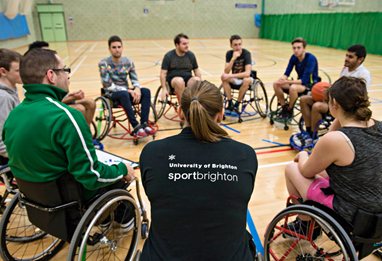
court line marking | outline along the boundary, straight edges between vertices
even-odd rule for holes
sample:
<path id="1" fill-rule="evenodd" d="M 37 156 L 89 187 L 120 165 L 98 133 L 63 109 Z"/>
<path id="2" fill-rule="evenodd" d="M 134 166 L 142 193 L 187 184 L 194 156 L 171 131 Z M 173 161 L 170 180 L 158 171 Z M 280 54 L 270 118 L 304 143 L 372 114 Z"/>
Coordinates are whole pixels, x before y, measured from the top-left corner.
<path id="1" fill-rule="evenodd" d="M 81 65 L 88 56 L 86 54 L 79 62 L 75 67 L 72 72 L 70 76 L 70 77 L 74 77 L 73 76 L 77 70 L 78 70 Z"/>
<path id="2" fill-rule="evenodd" d="M 289 144 L 285 144 L 269 140 L 265 139 L 262 139 L 262 141 L 277 145 L 282 146 L 289 146 Z"/>
<path id="3" fill-rule="evenodd" d="M 241 132 L 240 131 L 233 128 L 225 124 L 221 123 L 220 125 L 230 130 L 240 134 Z"/>
<path id="4" fill-rule="evenodd" d="M 253 240 L 256 246 L 256 251 L 257 253 L 261 253 L 262 256 L 264 256 L 264 249 L 261 240 L 259 236 L 253 220 L 250 213 L 249 209 L 247 209 L 247 224 L 249 228 L 251 234 L 253 238 Z"/>
<path id="5" fill-rule="evenodd" d="M 269 164 L 259 165 L 258 169 L 269 168 L 280 166 L 286 165 L 293 162 L 294 161 L 288 161 L 284 162 L 281 162 Z"/>
<path id="6" fill-rule="evenodd" d="M 80 48 L 81 50 L 83 46 L 87 44 L 85 43 L 83 43 L 83 44 L 76 48 L 75 51 L 75 52 L 79 52 Z"/>
<path id="7" fill-rule="evenodd" d="M 288 148 L 284 149 L 280 149 L 268 151 L 256 152 L 257 155 L 266 154 L 281 152 L 290 151 L 294 149 L 292 148 Z"/>

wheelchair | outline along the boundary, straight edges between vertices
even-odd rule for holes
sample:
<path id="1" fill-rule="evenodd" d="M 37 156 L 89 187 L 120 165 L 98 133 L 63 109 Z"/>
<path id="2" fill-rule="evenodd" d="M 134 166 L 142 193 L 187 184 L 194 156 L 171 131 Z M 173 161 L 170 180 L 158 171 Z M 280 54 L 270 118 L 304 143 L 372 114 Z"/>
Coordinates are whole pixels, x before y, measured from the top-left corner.
<path id="1" fill-rule="evenodd" d="M 268 226 L 264 238 L 264 246 L 265 260 L 341 260 L 350 261 L 362 259 L 370 254 L 382 246 L 382 213 L 372 213 L 359 209 L 355 216 L 354 220 L 351 225 L 332 210 L 314 201 L 306 201 L 294 206 L 291 200 L 294 197 L 288 197 L 287 208 L 278 213 Z M 298 227 L 288 226 L 289 223 L 295 220 L 299 216 L 308 222 L 306 227 Z"/>
<path id="2" fill-rule="evenodd" d="M 251 77 L 253 81 L 243 99 L 241 104 L 241 108 L 238 114 L 237 113 L 228 115 L 224 114 L 224 118 L 227 116 L 233 117 L 237 117 L 239 123 L 243 122 L 243 118 L 252 117 L 258 115 L 262 118 L 265 118 L 268 114 L 268 98 L 266 90 L 264 85 L 262 81 L 257 76 L 257 71 L 251 70 Z M 236 85 L 230 84 L 232 92 L 233 102 L 236 102 L 239 90 Z M 223 94 L 224 100 L 224 107 L 227 108 L 227 103 L 222 84 L 219 88 Z"/>
<path id="3" fill-rule="evenodd" d="M 0 196 L 0 213 L 4 212 L 6 206 L 6 202 L 9 196 L 17 193 L 17 185 L 15 184 L 13 175 L 10 170 L 10 168 L 7 164 L 5 165 L 0 165 L 0 182 L 4 184 L 5 185 L 5 189 L 3 195 Z"/>
<path id="4" fill-rule="evenodd" d="M 136 146 L 141 138 L 137 136 L 132 134 L 133 130 L 130 124 L 127 116 L 123 108 L 116 102 L 111 99 L 111 93 L 106 91 L 104 88 L 101 88 L 101 96 L 95 99 L 96 109 L 94 119 L 94 123 L 95 127 L 91 126 L 91 129 L 96 129 L 92 131 L 93 138 L 99 141 L 103 140 L 107 135 L 111 138 L 123 140 L 132 140 Z M 158 126 L 157 121 L 158 119 L 156 111 L 153 105 L 151 103 L 150 108 L 150 112 L 148 125 L 153 129 L 158 130 Z M 141 115 L 141 104 L 134 104 L 133 107 L 134 112 L 137 118 Z M 111 131 L 118 126 L 122 128 L 122 132 Z M 151 136 L 155 140 L 155 134 Z"/>
<path id="5" fill-rule="evenodd" d="M 52 258 L 64 245 L 66 241 L 70 243 L 67 260 L 90 260 L 111 259 L 136 260 L 140 254 L 137 247 L 140 238 L 147 238 L 149 221 L 140 196 L 138 179 L 136 183 L 139 206 L 130 193 L 123 187 L 119 185 L 113 189 L 95 196 L 86 202 L 81 195 L 82 186 L 74 180 L 73 176 L 67 174 L 57 180 L 43 183 L 33 183 L 18 179 L 16 179 L 21 190 L 13 198 L 5 210 L 0 223 L 0 253 L 3 260 L 47 260 Z M 119 217 L 119 222 L 125 218 L 126 211 L 117 211 L 128 204 L 134 208 L 129 212 L 134 214 L 133 225 L 130 231 L 121 232 L 121 228 L 114 224 Z"/>
<path id="6" fill-rule="evenodd" d="M 154 106 L 156 110 L 158 119 L 159 119 L 163 116 L 165 119 L 179 123 L 182 129 L 184 125 L 184 121 L 179 118 L 178 111 L 180 107 L 177 97 L 175 93 L 175 90 L 169 86 L 167 82 L 166 83 L 166 87 L 169 95 L 165 97 L 165 101 L 161 99 L 162 86 L 159 86 L 156 92 L 154 100 Z"/>
<path id="7" fill-rule="evenodd" d="M 282 109 L 279 103 L 278 103 L 276 95 L 274 94 L 271 99 L 270 104 L 270 114 L 269 112 L 270 124 L 272 125 L 276 122 L 278 122 L 284 125 L 284 127 L 283 125 L 284 130 L 289 130 L 289 125 L 296 126 L 300 126 L 300 116 L 302 119 L 300 104 L 299 105 L 299 100 L 298 98 L 294 106 L 293 115 L 290 119 L 279 119 L 278 115 L 280 115 Z M 332 83 L 331 78 L 328 73 L 327 73 L 323 70 L 319 69 L 321 76 L 319 77 L 320 81 L 323 79 L 327 82 Z M 289 103 L 289 91 L 287 90 L 283 90 L 286 95 L 285 103 Z M 298 96 L 299 97 L 303 95 L 309 94 L 309 92 L 302 92 L 304 93 L 299 93 Z M 320 77 L 323 76 L 324 78 Z"/>

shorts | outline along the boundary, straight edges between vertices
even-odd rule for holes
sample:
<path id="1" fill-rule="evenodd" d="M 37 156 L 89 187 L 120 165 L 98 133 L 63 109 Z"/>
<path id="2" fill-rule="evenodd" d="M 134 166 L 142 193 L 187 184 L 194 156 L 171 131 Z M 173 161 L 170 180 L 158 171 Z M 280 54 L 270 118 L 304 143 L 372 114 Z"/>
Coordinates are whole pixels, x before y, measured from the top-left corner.
<path id="1" fill-rule="evenodd" d="M 166 78 L 166 80 L 168 84 L 169 87 L 173 90 L 175 89 L 171 86 L 171 82 L 173 78 L 177 77 L 181 77 L 184 81 L 186 86 L 187 86 L 187 82 L 194 76 L 191 75 L 189 76 L 175 76 Z"/>
<path id="2" fill-rule="evenodd" d="M 234 79 L 233 77 L 232 82 L 230 82 L 230 85 L 232 89 L 238 90 L 240 89 L 242 84 L 243 84 L 243 79 L 235 78 Z M 251 85 L 252 84 L 254 80 L 251 76 L 252 83 L 251 81 Z"/>
<path id="3" fill-rule="evenodd" d="M 309 187 L 307 193 L 307 199 L 315 201 L 332 209 L 333 209 L 333 203 L 334 195 L 327 195 L 320 189 L 322 188 L 326 188 L 330 186 L 329 179 L 330 178 L 324 178 L 320 177 L 315 179 Z"/>

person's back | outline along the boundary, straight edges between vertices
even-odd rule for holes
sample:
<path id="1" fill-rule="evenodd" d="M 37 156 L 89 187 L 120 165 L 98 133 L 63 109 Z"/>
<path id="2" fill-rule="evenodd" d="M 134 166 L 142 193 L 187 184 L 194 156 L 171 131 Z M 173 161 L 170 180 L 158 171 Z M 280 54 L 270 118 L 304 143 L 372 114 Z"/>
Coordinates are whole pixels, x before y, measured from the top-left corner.
<path id="1" fill-rule="evenodd" d="M 330 177 L 330 185 L 335 193 L 333 204 L 334 209 L 343 217 L 350 222 L 357 208 L 363 209 L 377 213 L 382 213 L 382 171 L 380 167 L 382 164 L 382 157 L 381 153 L 382 149 L 382 122 L 375 121 L 374 125 L 368 128 L 350 127 L 345 127 L 338 130 L 342 132 L 350 139 L 355 151 L 355 158 L 351 165 L 345 166 L 339 166 L 332 164 L 326 169 Z"/>
<path id="2" fill-rule="evenodd" d="M 222 135 L 220 139 L 210 142 L 200 139 L 193 129 L 191 122 L 191 127 L 184 128 L 180 134 L 159 141 L 151 142 L 143 149 L 140 160 L 143 185 L 151 203 L 152 222 L 149 237 L 145 243 L 141 260 L 254 260 L 249 247 L 249 239 L 246 230 L 246 218 L 247 206 L 253 190 L 257 166 L 256 154 L 250 146 L 234 141 Z M 195 103 L 201 104 L 201 96 L 189 93 L 193 92 L 187 88 L 182 97 L 182 111 L 185 103 Z M 220 111 L 223 105 L 218 93 L 218 89 L 214 86 L 217 95 L 210 95 L 220 100 Z M 187 122 L 192 117 L 186 116 Z M 191 113 L 183 112 L 185 116 Z"/>

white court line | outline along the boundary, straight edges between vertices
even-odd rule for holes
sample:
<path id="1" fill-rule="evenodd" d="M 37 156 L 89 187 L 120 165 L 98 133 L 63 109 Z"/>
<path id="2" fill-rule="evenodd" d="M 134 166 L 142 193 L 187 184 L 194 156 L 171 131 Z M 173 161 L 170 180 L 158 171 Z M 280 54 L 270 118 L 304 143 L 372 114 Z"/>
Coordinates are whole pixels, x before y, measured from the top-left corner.
<path id="1" fill-rule="evenodd" d="M 199 69 L 202 73 L 207 75 L 208 76 L 217 76 L 213 74 L 212 74 L 205 70 L 199 67 Z"/>
<path id="2" fill-rule="evenodd" d="M 79 46 L 79 47 L 75 49 L 75 52 L 79 52 L 80 49 L 85 45 L 87 44 L 85 43 L 83 43 L 83 44 Z"/>
<path id="3" fill-rule="evenodd" d="M 259 165 L 259 169 L 265 168 L 269 168 L 273 167 L 286 165 L 290 163 L 292 163 L 292 161 L 286 161 L 288 162 L 283 162 L 275 163 L 271 164 Z"/>
<path id="4" fill-rule="evenodd" d="M 164 50 L 166 49 L 166 48 L 159 44 L 155 41 L 152 41 L 153 44 L 158 47 Z"/>
<path id="5" fill-rule="evenodd" d="M 87 57 L 87 56 L 88 55 L 84 56 L 76 66 L 71 73 L 70 77 L 74 77 L 73 76 L 75 73 L 79 68 L 84 61 Z"/>
<path id="6" fill-rule="evenodd" d="M 90 52 L 94 51 L 94 50 L 98 43 L 94 43 L 93 45 L 89 50 Z"/>

